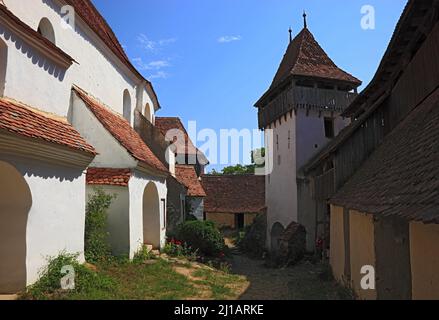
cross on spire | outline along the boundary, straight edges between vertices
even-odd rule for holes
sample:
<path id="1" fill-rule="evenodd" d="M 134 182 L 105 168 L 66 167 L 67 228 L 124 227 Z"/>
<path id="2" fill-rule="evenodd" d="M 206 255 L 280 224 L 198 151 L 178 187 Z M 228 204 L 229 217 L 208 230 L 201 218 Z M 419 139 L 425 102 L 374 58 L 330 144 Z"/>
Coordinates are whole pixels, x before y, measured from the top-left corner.
<path id="1" fill-rule="evenodd" d="M 307 28 L 307 15 L 305 10 L 303 14 L 304 22 L 304 28 Z"/>

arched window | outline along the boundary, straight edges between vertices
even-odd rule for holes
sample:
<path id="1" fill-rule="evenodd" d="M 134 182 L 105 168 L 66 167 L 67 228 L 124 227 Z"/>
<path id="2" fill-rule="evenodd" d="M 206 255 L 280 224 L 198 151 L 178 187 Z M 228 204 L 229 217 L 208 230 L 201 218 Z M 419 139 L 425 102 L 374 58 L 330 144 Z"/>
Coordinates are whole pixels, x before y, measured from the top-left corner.
<path id="1" fill-rule="evenodd" d="M 145 107 L 145 112 L 144 117 L 145 115 L 146 119 L 152 123 L 153 123 L 153 112 L 151 107 L 149 103 L 147 103 Z"/>
<path id="2" fill-rule="evenodd" d="M 6 77 L 7 59 L 7 47 L 5 43 L 0 39 L 0 97 L 4 96 L 4 93 L 6 81 Z"/>
<path id="3" fill-rule="evenodd" d="M 127 121 L 131 123 L 131 98 L 130 94 L 128 90 L 125 90 L 123 96 L 123 116 Z"/>
<path id="4" fill-rule="evenodd" d="M 40 22 L 38 28 L 38 33 L 40 33 L 43 37 L 47 39 L 54 44 L 56 43 L 55 40 L 55 33 L 53 27 L 51 23 L 47 18 L 43 18 Z"/>

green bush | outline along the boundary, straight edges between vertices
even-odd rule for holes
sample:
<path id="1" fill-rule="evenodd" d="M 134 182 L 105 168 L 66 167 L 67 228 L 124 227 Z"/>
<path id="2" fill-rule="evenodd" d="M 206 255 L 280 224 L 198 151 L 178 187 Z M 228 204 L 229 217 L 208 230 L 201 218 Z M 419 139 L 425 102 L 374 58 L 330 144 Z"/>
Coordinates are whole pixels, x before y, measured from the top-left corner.
<path id="1" fill-rule="evenodd" d="M 92 196 L 91 196 L 87 205 L 86 213 L 85 232 L 85 256 L 87 261 L 91 263 L 97 263 L 107 259 L 111 256 L 110 249 L 108 243 L 107 220 L 107 212 L 112 202 L 115 198 L 115 196 L 106 194 L 102 189 L 97 188 Z"/>
<path id="2" fill-rule="evenodd" d="M 101 274 L 97 273 L 78 263 L 77 259 L 79 255 L 74 255 L 62 253 L 58 257 L 48 259 L 48 265 L 41 271 L 39 280 L 33 285 L 29 287 L 26 294 L 21 299 L 25 299 L 43 300 L 48 299 L 74 299 L 75 295 L 80 295 L 86 293 L 91 295 L 99 290 L 114 292 L 117 290 L 116 285 L 110 278 Z M 61 287 L 61 279 L 67 275 L 61 272 L 64 266 L 69 266 L 73 267 L 75 274 L 74 278 L 75 288 L 72 290 L 63 290 Z"/>
<path id="3" fill-rule="evenodd" d="M 178 240 L 186 244 L 194 250 L 198 250 L 200 254 L 211 257 L 216 257 L 222 254 L 225 249 L 225 243 L 220 231 L 216 227 L 214 223 L 205 221 L 200 221 L 189 221 L 178 226 L 176 234 Z"/>
<path id="4" fill-rule="evenodd" d="M 186 218 L 186 221 L 196 221 L 198 220 L 196 216 L 192 214 L 188 214 Z"/>

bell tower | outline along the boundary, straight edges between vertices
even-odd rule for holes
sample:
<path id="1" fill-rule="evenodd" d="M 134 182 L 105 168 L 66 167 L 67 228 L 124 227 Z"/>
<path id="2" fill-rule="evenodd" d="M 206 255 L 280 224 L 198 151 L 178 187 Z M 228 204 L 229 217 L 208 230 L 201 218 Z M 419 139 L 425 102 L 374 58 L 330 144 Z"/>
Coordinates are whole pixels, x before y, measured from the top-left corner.
<path id="1" fill-rule="evenodd" d="M 273 142 L 265 146 L 274 150 L 267 150 L 265 154 L 273 154 L 272 165 L 274 171 L 266 177 L 266 200 L 268 219 L 268 250 L 276 251 L 279 224 L 285 228 L 293 222 L 298 222 L 306 226 L 306 216 L 298 212 L 299 191 L 298 180 L 298 173 L 303 166 L 337 135 L 343 128 L 349 124 L 349 119 L 345 119 L 340 116 L 357 96 L 357 88 L 361 85 L 361 81 L 338 67 L 329 57 L 316 40 L 308 28 L 307 14 L 303 12 L 304 26 L 300 33 L 289 42 L 287 49 L 270 87 L 255 105 L 258 110 L 259 129 L 264 130 L 269 129 L 273 131 Z M 314 243 L 313 235 L 316 230 L 307 230 L 308 236 L 308 248 L 312 250 Z M 278 231 L 271 232 L 274 225 Z"/>

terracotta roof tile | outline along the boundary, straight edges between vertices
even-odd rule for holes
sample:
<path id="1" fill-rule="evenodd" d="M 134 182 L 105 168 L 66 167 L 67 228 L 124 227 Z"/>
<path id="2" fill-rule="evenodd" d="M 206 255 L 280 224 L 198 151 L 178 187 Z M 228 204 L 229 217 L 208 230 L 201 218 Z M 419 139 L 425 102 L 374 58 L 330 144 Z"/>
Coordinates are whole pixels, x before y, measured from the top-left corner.
<path id="1" fill-rule="evenodd" d="M 438 164 L 439 154 L 439 89 L 438 89 L 419 106 L 395 129 L 385 139 L 383 143 L 370 157 L 348 182 L 339 191 L 330 202 L 336 205 L 344 206 L 364 212 L 388 216 L 395 215 L 411 220 L 422 221 L 426 223 L 439 223 L 439 168 Z"/>
<path id="2" fill-rule="evenodd" d="M 160 130 L 162 134 L 166 137 L 167 133 L 172 130 L 180 130 L 184 135 L 185 142 L 177 141 L 177 137 L 174 137 L 174 143 L 177 142 L 177 147 L 182 148 L 187 155 L 197 155 L 197 149 L 194 145 L 189 136 L 184 126 L 179 118 L 175 117 L 157 117 L 155 120 L 155 126 Z"/>
<path id="3" fill-rule="evenodd" d="M 357 85 L 361 85 L 361 81 L 350 74 L 337 67 L 335 63 L 331 60 L 315 39 L 311 32 L 306 28 L 304 28 L 289 45 L 287 50 L 276 74 L 272 84 L 271 89 L 278 85 L 290 75 L 315 77 L 319 78 L 344 81 Z"/>
<path id="4" fill-rule="evenodd" d="M 195 146 L 189 136 L 180 118 L 176 117 L 157 117 L 155 121 L 155 125 L 161 132 L 165 137 L 167 133 L 171 130 L 179 130 L 183 133 L 185 141 L 181 141 L 174 137 L 174 142 L 177 146 L 178 150 L 184 150 L 186 155 L 199 155 L 200 162 L 208 163 L 208 160 L 204 154 L 197 148 Z"/>
<path id="5" fill-rule="evenodd" d="M 0 129 L 5 130 L 11 133 L 26 137 L 40 140 L 56 144 L 95 155 L 96 153 L 95 149 L 85 141 L 85 140 L 69 123 L 53 119 L 16 102 L 2 98 L 0 98 Z"/>
<path id="6" fill-rule="evenodd" d="M 252 175 L 204 175 L 202 178 L 202 185 L 207 195 L 205 202 L 205 212 L 218 213 L 260 213 L 266 208 L 265 201 L 265 177 Z"/>
<path id="7" fill-rule="evenodd" d="M 188 188 L 188 195 L 195 197 L 205 197 L 206 194 L 197 175 L 194 167 L 187 165 L 176 165 L 176 176 L 177 180 L 187 188 Z"/>
<path id="8" fill-rule="evenodd" d="M 88 168 L 87 173 L 86 180 L 88 185 L 101 185 L 120 186 L 127 187 L 131 176 L 131 169 L 123 169 L 101 168 Z"/>
<path id="9" fill-rule="evenodd" d="M 84 91 L 76 87 L 73 89 L 84 102 L 90 110 L 102 124 L 109 133 L 136 159 L 146 164 L 150 167 L 161 172 L 168 173 L 168 171 L 165 167 L 149 148 L 126 120 L 122 117 L 114 113 L 94 99 Z"/>

